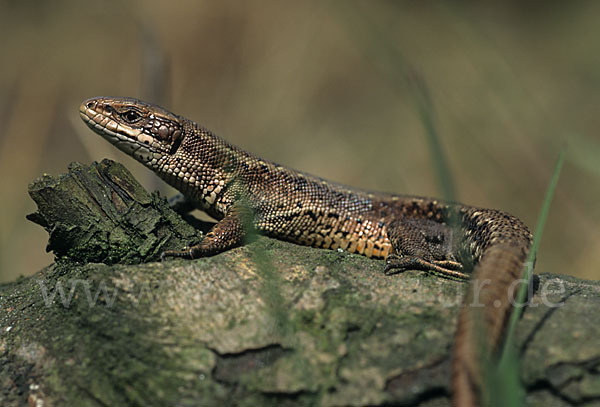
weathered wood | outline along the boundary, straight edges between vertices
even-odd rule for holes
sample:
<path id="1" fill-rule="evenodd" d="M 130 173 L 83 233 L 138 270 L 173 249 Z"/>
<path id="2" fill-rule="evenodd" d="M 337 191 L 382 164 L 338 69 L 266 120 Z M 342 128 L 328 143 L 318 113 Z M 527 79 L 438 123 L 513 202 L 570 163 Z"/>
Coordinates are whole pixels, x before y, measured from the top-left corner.
<path id="1" fill-rule="evenodd" d="M 133 264 L 159 259 L 161 252 L 168 249 L 180 249 L 187 244 L 197 242 L 201 235 L 173 211 L 169 209 L 167 201 L 156 194 L 149 194 L 122 165 L 109 160 L 85 166 L 78 163 L 72 163 L 67 174 L 56 176 L 44 175 L 29 186 L 29 193 L 38 206 L 38 212 L 28 215 L 28 219 L 44 227 L 50 234 L 47 251 L 52 251 L 58 258 L 67 257 L 73 261 Z"/>
<path id="2" fill-rule="evenodd" d="M 87 406 L 340 405 L 395 405 L 448 406 L 450 354 L 457 313 L 466 284 L 416 272 L 390 276 L 382 275 L 383 262 L 341 252 L 313 249 L 265 238 L 208 259 L 108 265 L 90 261 L 132 262 L 155 257 L 166 245 L 150 244 L 145 257 L 139 249 L 159 227 L 147 227 L 138 209 L 111 208 L 111 202 L 131 203 L 151 212 L 147 219 L 171 219 L 170 209 L 160 198 L 145 193 L 122 167 L 108 162 L 88 167 L 76 165 L 66 177 L 44 178 L 46 186 L 62 192 L 37 192 L 39 209 L 36 219 L 51 231 L 51 247 L 61 254 L 57 262 L 30 277 L 0 287 L 0 406 L 19 406 L 43 401 L 44 406 Z M 525 312 L 518 329 L 522 358 L 521 376 L 528 392 L 530 406 L 600 405 L 600 283 L 542 274 L 530 306 Z M 72 220 L 104 218 L 98 214 L 106 213 L 106 222 L 127 236 L 117 240 L 133 252 L 111 248 L 112 239 Z M 179 240 L 194 233 L 180 231 Z M 117 178 L 136 188 L 124 188 Z M 85 198 L 86 190 L 95 198 L 91 201 Z M 136 239 L 136 244 L 126 243 L 129 237 Z M 72 187 L 76 192 L 73 199 L 68 192 Z M 181 219 L 165 222 L 174 226 Z"/>

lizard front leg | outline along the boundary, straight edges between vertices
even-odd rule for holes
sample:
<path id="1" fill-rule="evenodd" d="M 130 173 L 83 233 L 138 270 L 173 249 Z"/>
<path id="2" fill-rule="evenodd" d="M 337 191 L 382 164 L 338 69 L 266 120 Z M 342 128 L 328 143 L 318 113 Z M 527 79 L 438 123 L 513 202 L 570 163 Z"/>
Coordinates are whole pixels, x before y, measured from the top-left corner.
<path id="1" fill-rule="evenodd" d="M 242 210 L 233 207 L 226 216 L 213 226 L 211 230 L 206 234 L 202 241 L 198 244 L 182 250 L 169 250 L 162 253 L 161 260 L 167 257 L 181 257 L 189 259 L 194 259 L 214 255 L 240 245 L 243 241 L 247 234 L 246 227 L 250 223 L 245 221 L 247 214 Z"/>

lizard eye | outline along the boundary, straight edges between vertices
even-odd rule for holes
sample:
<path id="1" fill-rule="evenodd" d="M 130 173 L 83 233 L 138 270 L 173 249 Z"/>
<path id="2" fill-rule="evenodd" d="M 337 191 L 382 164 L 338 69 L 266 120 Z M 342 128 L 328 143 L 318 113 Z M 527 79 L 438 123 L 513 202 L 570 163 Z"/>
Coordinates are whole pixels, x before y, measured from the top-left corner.
<path id="1" fill-rule="evenodd" d="M 134 123 L 141 119 L 142 116 L 136 111 L 134 110 L 127 110 L 121 115 L 126 121 L 130 123 Z"/>

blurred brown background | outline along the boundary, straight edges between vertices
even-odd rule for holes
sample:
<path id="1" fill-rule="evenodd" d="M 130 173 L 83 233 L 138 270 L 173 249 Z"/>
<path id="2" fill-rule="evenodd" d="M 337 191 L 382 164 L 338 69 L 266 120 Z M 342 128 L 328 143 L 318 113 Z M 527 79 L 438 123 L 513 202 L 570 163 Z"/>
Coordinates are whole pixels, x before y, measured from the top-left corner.
<path id="1" fill-rule="evenodd" d="M 470 204 L 504 209 L 520 217 L 533 228 L 557 154 L 566 141 L 570 148 L 538 256 L 537 272 L 567 273 L 590 279 L 600 279 L 600 135 L 600 2 L 443 2 L 339 1 L 335 2 L 225 1 L 91 1 L 59 0 L 51 2 L 0 0 L 0 282 L 33 273 L 53 260 L 45 251 L 47 233 L 23 217 L 36 209 L 26 192 L 28 183 L 43 173 L 61 174 L 71 161 L 88 162 L 108 157 L 121 161 L 149 188 L 171 194 L 152 174 L 83 126 L 77 112 L 83 98 L 100 95 L 134 96 L 152 101 L 203 124 L 231 142 L 269 159 L 344 183 L 366 188 L 429 196 L 441 195 L 411 79 L 418 76 L 429 89 L 437 132 L 447 156 L 459 199 Z"/>

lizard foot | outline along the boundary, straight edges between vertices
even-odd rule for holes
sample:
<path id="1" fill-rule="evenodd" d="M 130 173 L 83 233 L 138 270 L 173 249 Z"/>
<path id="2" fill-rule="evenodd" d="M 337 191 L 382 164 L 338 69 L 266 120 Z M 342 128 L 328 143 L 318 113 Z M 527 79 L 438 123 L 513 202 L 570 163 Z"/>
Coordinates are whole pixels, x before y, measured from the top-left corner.
<path id="1" fill-rule="evenodd" d="M 384 274 L 389 275 L 400 273 L 407 270 L 420 270 L 434 272 L 450 278 L 466 279 L 470 278 L 468 274 L 461 271 L 463 268 L 462 264 L 458 262 L 450 260 L 434 260 L 430 261 L 414 256 L 399 256 L 391 253 L 386 259 L 386 265 L 384 269 Z"/>
<path id="2" fill-rule="evenodd" d="M 184 249 L 180 250 L 167 250 L 161 253 L 161 254 L 160 258 L 161 262 L 166 260 L 169 257 L 179 258 L 192 259 L 194 258 L 192 253 L 192 249 L 188 247 L 184 247 Z"/>

